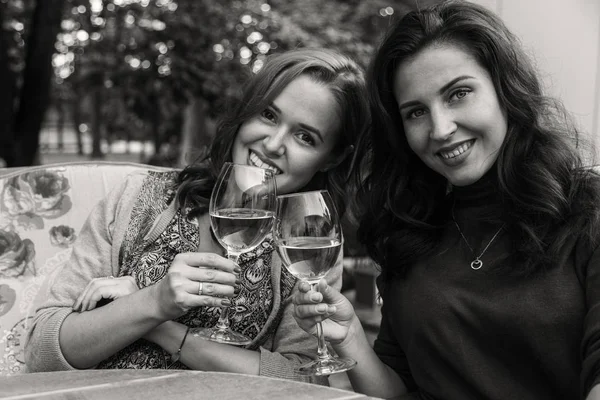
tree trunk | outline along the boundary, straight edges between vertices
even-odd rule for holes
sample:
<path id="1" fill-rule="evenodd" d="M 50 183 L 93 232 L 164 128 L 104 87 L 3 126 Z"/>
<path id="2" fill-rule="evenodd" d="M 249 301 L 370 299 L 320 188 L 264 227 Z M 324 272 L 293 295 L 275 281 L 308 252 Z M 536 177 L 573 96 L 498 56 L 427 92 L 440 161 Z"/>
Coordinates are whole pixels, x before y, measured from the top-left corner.
<path id="1" fill-rule="evenodd" d="M 82 124 L 81 117 L 81 105 L 79 93 L 77 89 L 76 94 L 77 94 L 75 100 L 71 104 L 74 125 L 77 144 L 77 152 L 80 156 L 84 155 L 82 135 L 80 128 L 81 122 Z"/>
<path id="2" fill-rule="evenodd" d="M 150 96 L 150 103 L 152 110 L 152 114 L 150 118 L 152 125 L 151 129 L 152 131 L 152 139 L 154 147 L 154 157 L 156 157 L 160 152 L 162 145 L 164 141 L 164 137 L 161 137 L 160 129 L 161 115 L 161 109 L 159 103 L 158 95 L 154 94 Z"/>
<path id="3" fill-rule="evenodd" d="M 58 34 L 65 0 L 38 0 L 33 14 L 30 33 L 27 39 L 27 50 L 25 58 L 25 68 L 23 72 L 23 84 L 19 98 L 19 108 L 16 114 L 14 125 L 14 146 L 13 150 L 15 157 L 14 163 L 8 166 L 27 166 L 39 162 L 39 136 L 43 120 L 49 101 L 49 95 L 53 73 L 51 61 L 57 34 Z"/>
<path id="4" fill-rule="evenodd" d="M 93 160 L 94 159 L 104 158 L 101 147 L 102 132 L 101 123 L 102 101 L 102 87 L 98 86 L 94 88 L 92 95 L 92 119 L 91 123 L 92 137 L 92 152 L 90 156 Z"/>
<path id="5" fill-rule="evenodd" d="M 201 155 L 203 155 L 210 143 L 214 134 L 210 128 L 207 115 L 208 105 L 205 99 L 199 97 L 195 97 L 190 100 L 184 111 L 181 140 L 180 141 L 180 150 L 179 154 L 178 167 L 183 167 L 193 162 Z"/>
<path id="6" fill-rule="evenodd" d="M 65 116 L 65 109 L 63 99 L 57 98 L 56 102 L 57 116 L 57 124 L 56 128 L 57 132 L 57 143 L 59 151 L 63 151 L 65 147 L 64 144 L 64 138 Z"/>
<path id="7" fill-rule="evenodd" d="M 10 61 L 8 56 L 8 52 L 10 40 L 10 33 L 8 30 L 0 29 L 0 123 L 0 158 L 2 158 L 7 166 L 11 166 L 15 164 L 14 155 L 12 148 L 14 142 L 13 128 L 14 108 L 16 92 L 16 74 L 10 69 L 9 65 Z"/>

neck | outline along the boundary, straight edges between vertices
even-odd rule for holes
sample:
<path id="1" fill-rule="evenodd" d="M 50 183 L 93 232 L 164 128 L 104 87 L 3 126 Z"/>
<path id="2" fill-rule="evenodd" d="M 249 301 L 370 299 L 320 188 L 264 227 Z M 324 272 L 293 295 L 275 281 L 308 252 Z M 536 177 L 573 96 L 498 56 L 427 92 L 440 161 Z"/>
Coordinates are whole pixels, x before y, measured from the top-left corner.
<path id="1" fill-rule="evenodd" d="M 453 197 L 457 204 L 465 205 L 474 204 L 483 204 L 487 203 L 491 200 L 495 199 L 494 203 L 498 201 L 498 178 L 496 168 L 492 166 L 478 181 L 466 186 L 452 186 Z"/>

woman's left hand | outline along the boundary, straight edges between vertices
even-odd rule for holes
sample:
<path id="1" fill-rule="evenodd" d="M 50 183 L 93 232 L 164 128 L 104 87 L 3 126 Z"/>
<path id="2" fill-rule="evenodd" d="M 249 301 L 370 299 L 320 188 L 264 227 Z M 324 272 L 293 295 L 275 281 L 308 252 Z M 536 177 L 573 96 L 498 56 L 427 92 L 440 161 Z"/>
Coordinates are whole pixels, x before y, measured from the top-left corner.
<path id="1" fill-rule="evenodd" d="M 139 289 L 136 284 L 135 279 L 131 276 L 125 276 L 116 278 L 112 277 L 98 278 L 93 279 L 86 287 L 73 306 L 73 310 L 80 312 L 93 310 L 97 305 L 100 300 L 105 299 L 113 300 L 117 298 L 125 296 L 135 292 Z"/>

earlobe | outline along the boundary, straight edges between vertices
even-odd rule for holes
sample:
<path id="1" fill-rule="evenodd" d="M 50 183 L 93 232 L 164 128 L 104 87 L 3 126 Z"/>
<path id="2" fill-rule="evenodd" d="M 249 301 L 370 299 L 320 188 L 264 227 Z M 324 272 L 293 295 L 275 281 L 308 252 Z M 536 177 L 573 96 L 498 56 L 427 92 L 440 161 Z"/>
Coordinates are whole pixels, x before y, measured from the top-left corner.
<path id="1" fill-rule="evenodd" d="M 354 146 L 352 145 L 348 145 L 341 154 L 334 156 L 333 154 L 332 157 L 333 159 L 329 162 L 321 169 L 320 168 L 320 172 L 327 172 L 327 171 L 336 167 L 344 161 L 346 157 L 354 151 Z"/>

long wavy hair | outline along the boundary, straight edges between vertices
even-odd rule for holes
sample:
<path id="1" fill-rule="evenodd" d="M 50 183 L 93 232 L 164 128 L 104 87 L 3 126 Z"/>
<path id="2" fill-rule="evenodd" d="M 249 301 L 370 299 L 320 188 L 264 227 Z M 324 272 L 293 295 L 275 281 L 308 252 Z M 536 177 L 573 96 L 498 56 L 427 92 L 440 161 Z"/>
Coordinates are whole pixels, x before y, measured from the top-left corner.
<path id="1" fill-rule="evenodd" d="M 408 145 L 397 103 L 392 91 L 395 71 L 404 62 L 430 46 L 447 44 L 458 46 L 472 55 L 490 74 L 501 106 L 507 113 L 508 129 L 495 166 L 498 176 L 498 190 L 514 252 L 511 259 L 520 266 L 518 273 L 530 273 L 553 261 L 569 237 L 585 228 L 588 239 L 596 237 L 598 225 L 598 178 L 584 167 L 579 151 L 583 142 L 560 103 L 544 95 L 537 73 L 518 40 L 497 16 L 482 6 L 467 2 L 450 0 L 429 8 L 409 13 L 390 28 L 371 63 L 367 78 L 372 120 L 372 128 L 359 147 L 358 159 L 362 169 L 357 168 L 352 172 L 359 186 L 356 211 L 360 219 L 358 234 L 370 255 L 388 275 L 400 274 L 418 260 L 433 253 L 438 245 L 444 226 L 448 221 L 447 180 L 426 166 Z"/>
<path id="2" fill-rule="evenodd" d="M 230 107 L 218 124 L 216 134 L 206 155 L 184 169 L 179 176 L 178 199 L 180 206 L 191 206 L 193 214 L 206 212 L 213 187 L 223 164 L 232 160 L 232 147 L 240 126 L 266 109 L 290 82 L 302 75 L 308 76 L 314 81 L 327 87 L 333 95 L 339 106 L 340 132 L 338 142 L 333 151 L 341 155 L 349 149 L 354 149 L 359 137 L 363 135 L 368 126 L 369 107 L 366 98 L 366 87 L 363 69 L 350 58 L 332 50 L 312 48 L 303 48 L 289 51 L 269 57 L 260 71 L 248 80 L 242 91 L 241 98 Z M 338 165 L 326 171 L 319 171 L 302 190 L 328 189 L 340 214 L 345 212 L 347 200 L 346 184 L 353 157 L 345 157 Z"/>

